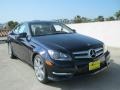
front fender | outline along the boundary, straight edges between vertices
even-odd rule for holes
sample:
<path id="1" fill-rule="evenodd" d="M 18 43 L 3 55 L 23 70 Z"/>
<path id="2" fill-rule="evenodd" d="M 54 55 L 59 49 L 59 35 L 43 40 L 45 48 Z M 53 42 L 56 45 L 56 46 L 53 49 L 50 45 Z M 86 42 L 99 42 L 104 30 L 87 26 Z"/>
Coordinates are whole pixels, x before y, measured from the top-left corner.
<path id="1" fill-rule="evenodd" d="M 37 46 L 33 48 L 31 55 L 31 61 L 33 66 L 34 58 L 38 53 L 43 59 L 44 60 L 50 60 L 50 57 L 48 53 L 47 49 L 43 48 L 39 46 Z"/>

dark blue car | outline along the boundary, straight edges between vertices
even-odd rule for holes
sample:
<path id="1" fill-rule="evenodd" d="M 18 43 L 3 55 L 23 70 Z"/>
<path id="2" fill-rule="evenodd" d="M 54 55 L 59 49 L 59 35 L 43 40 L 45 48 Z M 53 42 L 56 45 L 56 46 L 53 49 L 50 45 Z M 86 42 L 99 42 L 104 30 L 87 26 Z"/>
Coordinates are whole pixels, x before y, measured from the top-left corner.
<path id="1" fill-rule="evenodd" d="M 29 22 L 21 23 L 11 31 L 8 35 L 8 47 L 9 53 L 11 58 L 16 58 L 16 57 L 26 62 L 32 66 L 34 67 L 35 73 L 37 77 L 40 82 L 45 83 L 49 80 L 62 80 L 70 78 L 76 75 L 87 74 L 91 74 L 96 73 L 105 69 L 109 65 L 110 61 L 110 56 L 109 52 L 103 42 L 100 41 L 77 33 L 72 29 L 61 23 L 56 22 L 44 21 L 31 21 Z"/>

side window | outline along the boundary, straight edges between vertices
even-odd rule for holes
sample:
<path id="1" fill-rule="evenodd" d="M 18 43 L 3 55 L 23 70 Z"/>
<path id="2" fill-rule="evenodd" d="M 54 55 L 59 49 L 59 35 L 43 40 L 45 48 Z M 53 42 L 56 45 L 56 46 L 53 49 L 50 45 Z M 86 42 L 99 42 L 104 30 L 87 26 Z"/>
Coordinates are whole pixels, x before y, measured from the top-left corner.
<path id="1" fill-rule="evenodd" d="M 22 33 L 26 32 L 25 31 L 25 26 L 23 25 L 21 25 L 19 29 L 19 34 Z"/>
<path id="2" fill-rule="evenodd" d="M 19 26 L 14 29 L 14 33 L 17 34 L 19 33 Z"/>
<path id="3" fill-rule="evenodd" d="M 54 27 L 56 30 L 57 31 L 61 31 L 62 29 L 63 28 L 59 25 L 54 25 Z"/>
<path id="4" fill-rule="evenodd" d="M 24 32 L 28 33 L 26 26 L 27 25 L 21 25 L 18 31 L 19 35 L 21 33 L 26 33 Z"/>
<path id="5" fill-rule="evenodd" d="M 54 28 L 55 28 L 57 32 L 69 32 L 67 28 L 63 27 L 62 25 L 54 24 Z"/>

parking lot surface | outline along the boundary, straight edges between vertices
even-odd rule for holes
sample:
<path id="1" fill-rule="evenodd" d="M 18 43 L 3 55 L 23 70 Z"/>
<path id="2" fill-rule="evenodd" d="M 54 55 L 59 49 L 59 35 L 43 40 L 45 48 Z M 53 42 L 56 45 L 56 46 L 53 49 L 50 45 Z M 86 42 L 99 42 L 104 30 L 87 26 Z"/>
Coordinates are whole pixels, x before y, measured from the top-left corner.
<path id="1" fill-rule="evenodd" d="M 85 76 L 75 77 L 69 80 L 56 82 L 51 82 L 47 84 L 43 84 L 38 81 L 35 76 L 33 68 L 27 64 L 23 62 L 18 59 L 10 59 L 8 54 L 7 51 L 7 44 L 0 44 L 0 90 L 120 90 L 120 49 L 118 48 L 113 48 L 109 47 L 109 49 L 111 52 L 111 56 L 112 62 L 109 69 L 106 70 L 95 75 L 91 76 Z"/>

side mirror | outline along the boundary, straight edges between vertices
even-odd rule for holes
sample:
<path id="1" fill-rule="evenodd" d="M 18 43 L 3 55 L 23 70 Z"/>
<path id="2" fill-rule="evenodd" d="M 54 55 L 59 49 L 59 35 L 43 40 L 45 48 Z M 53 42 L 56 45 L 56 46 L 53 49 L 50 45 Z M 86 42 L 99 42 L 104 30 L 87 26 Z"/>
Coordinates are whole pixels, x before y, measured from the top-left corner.
<path id="1" fill-rule="evenodd" d="M 71 30 L 75 33 L 76 33 L 76 30 L 74 29 Z"/>
<path id="2" fill-rule="evenodd" d="M 28 33 L 20 33 L 17 38 L 26 38 L 27 34 Z"/>
<path id="3" fill-rule="evenodd" d="M 8 35 L 14 35 L 16 34 L 12 31 L 8 32 Z"/>

